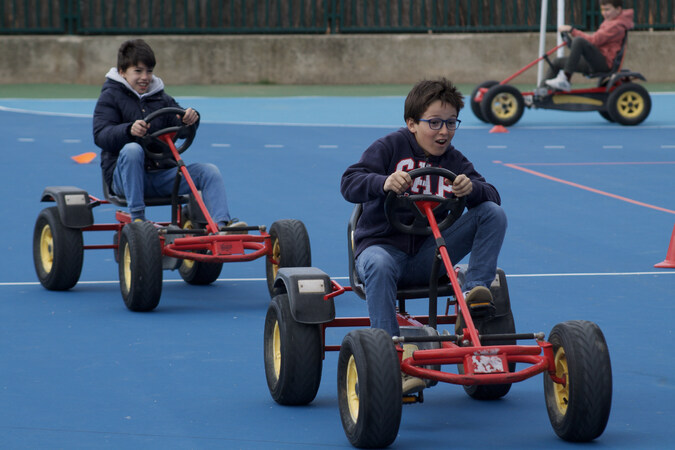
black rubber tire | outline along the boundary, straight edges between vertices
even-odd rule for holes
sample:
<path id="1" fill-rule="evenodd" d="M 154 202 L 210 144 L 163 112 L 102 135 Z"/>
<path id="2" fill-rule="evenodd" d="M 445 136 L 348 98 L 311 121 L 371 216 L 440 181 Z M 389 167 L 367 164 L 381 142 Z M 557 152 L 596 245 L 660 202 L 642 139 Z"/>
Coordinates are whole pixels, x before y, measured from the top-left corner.
<path id="1" fill-rule="evenodd" d="M 371 328 L 354 330 L 348 333 L 342 341 L 338 362 L 338 398 L 341 420 L 346 435 L 352 445 L 361 448 L 383 448 L 394 442 L 398 433 L 402 412 L 402 385 L 399 359 L 392 339 L 384 330 Z"/>
<path id="2" fill-rule="evenodd" d="M 606 120 L 609 122 L 614 123 L 614 121 L 607 111 L 598 111 L 601 116 Z"/>
<path id="3" fill-rule="evenodd" d="M 145 312 L 153 310 L 158 306 L 162 289 L 162 255 L 161 246 L 157 230 L 151 222 L 132 222 L 122 227 L 119 250 L 119 276 L 121 293 L 125 304 L 129 310 L 137 312 Z"/>
<path id="4" fill-rule="evenodd" d="M 603 334 L 598 326 L 592 322 L 576 320 L 557 324 L 551 331 L 548 341 L 552 344 L 556 362 L 556 376 L 567 379 L 567 384 L 563 386 L 553 382 L 548 374 L 544 373 L 544 385 L 546 405 L 550 421 L 557 435 L 566 441 L 581 442 L 591 441 L 601 435 L 605 428 L 610 414 L 612 394 L 612 372 L 608 348 Z"/>
<path id="5" fill-rule="evenodd" d="M 510 126 L 518 122 L 522 116 L 524 111 L 524 100 L 519 90 L 513 86 L 509 85 L 495 85 L 488 90 L 481 103 L 481 112 L 486 121 L 495 125 Z"/>
<path id="6" fill-rule="evenodd" d="M 322 344 L 321 330 L 319 325 L 310 325 L 296 322 L 292 316 L 290 309 L 290 302 L 287 294 L 281 294 L 272 298 L 266 314 L 264 330 L 264 361 L 267 384 L 271 395 L 276 402 L 283 405 L 304 405 L 310 403 L 315 397 L 319 388 L 322 372 L 323 351 Z"/>
<path id="7" fill-rule="evenodd" d="M 470 105 L 471 109 L 474 114 L 480 121 L 488 123 L 488 122 L 483 115 L 481 109 L 481 103 L 474 100 L 477 94 L 481 88 L 490 88 L 495 85 L 499 84 L 499 81 L 490 80 L 482 83 L 477 86 L 473 91 L 470 98 Z"/>
<path id="8" fill-rule="evenodd" d="M 648 116 L 651 110 L 651 99 L 647 90 L 643 86 L 630 82 L 621 85 L 614 90 L 609 96 L 608 101 L 608 113 L 614 122 L 624 125 L 637 125 L 644 121 Z"/>
<path id="9" fill-rule="evenodd" d="M 60 220 L 58 208 L 54 206 L 43 209 L 39 214 L 36 220 L 33 237 L 33 260 L 37 276 L 42 286 L 49 290 L 67 290 L 76 285 L 80 277 L 83 264 L 83 239 L 81 230 L 65 227 Z"/>
<path id="10" fill-rule="evenodd" d="M 274 296 L 275 294 L 273 285 L 279 268 L 286 267 L 311 267 L 311 249 L 309 236 L 303 222 L 293 219 L 283 219 L 274 222 L 270 228 L 270 232 L 272 251 L 272 255 L 266 258 L 266 276 L 268 288 L 270 295 Z"/>
<path id="11" fill-rule="evenodd" d="M 221 274 L 223 263 L 209 263 L 190 260 L 183 260 L 179 268 L 179 273 L 185 282 L 192 285 L 208 285 L 216 281 Z M 199 227 L 186 217 L 182 221 L 184 229 L 191 229 Z"/>

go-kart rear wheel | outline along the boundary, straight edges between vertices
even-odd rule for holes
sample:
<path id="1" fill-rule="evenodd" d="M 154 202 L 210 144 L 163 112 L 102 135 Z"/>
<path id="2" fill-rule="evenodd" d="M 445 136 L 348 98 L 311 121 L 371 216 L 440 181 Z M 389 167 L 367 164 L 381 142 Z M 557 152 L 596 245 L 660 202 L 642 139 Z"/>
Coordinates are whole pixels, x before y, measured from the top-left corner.
<path id="1" fill-rule="evenodd" d="M 338 360 L 338 398 L 341 420 L 346 435 L 353 446 L 365 448 L 379 448 L 389 446 L 395 439 L 399 429 L 402 411 L 402 385 L 399 359 L 392 339 L 385 330 L 369 328 L 350 331 L 343 339 Z"/>
<path id="2" fill-rule="evenodd" d="M 309 237 L 306 229 L 304 225 L 301 221 L 292 219 L 283 219 L 274 222 L 270 228 L 270 232 L 272 252 L 266 259 L 266 276 L 268 288 L 271 296 L 275 295 L 273 286 L 277 275 L 278 269 L 284 267 L 311 267 L 311 251 Z"/>
<path id="3" fill-rule="evenodd" d="M 622 125 L 636 125 L 644 121 L 650 113 L 651 107 L 651 99 L 647 90 L 643 86 L 631 82 L 623 84 L 618 87 L 609 95 L 607 107 L 608 107 L 608 113 L 612 120 Z"/>
<path id="4" fill-rule="evenodd" d="M 490 88 L 484 96 L 481 105 L 481 113 L 487 122 L 497 125 L 510 126 L 518 122 L 522 116 L 524 111 L 524 100 L 519 90 L 513 86 L 509 85 L 495 85 Z"/>
<path id="5" fill-rule="evenodd" d="M 607 344 L 599 327 L 594 323 L 587 321 L 568 321 L 555 326 L 550 333 L 549 341 L 553 346 L 556 376 L 565 380 L 565 385 L 555 383 L 545 372 L 544 377 L 545 398 L 550 421 L 557 435 L 567 441 L 583 442 L 590 441 L 601 435 L 606 426 L 611 408 L 612 388 L 612 372 Z"/>
<path id="6" fill-rule="evenodd" d="M 33 256 L 35 271 L 40 282 L 47 290 L 68 290 L 77 284 L 81 273 L 83 262 L 83 245 L 82 230 L 70 228 L 63 225 L 60 219 L 58 208 L 54 206 L 42 210 L 39 214 L 35 225 L 33 237 Z"/>
<path id="7" fill-rule="evenodd" d="M 200 262 L 192 260 L 184 259 L 179 268 L 179 273 L 183 279 L 185 281 L 189 284 L 196 285 L 207 285 L 216 281 L 221 274 L 223 263 L 212 263 Z M 183 229 L 192 229 L 197 228 L 197 225 L 187 218 L 183 218 Z"/>
<path id="8" fill-rule="evenodd" d="M 139 312 L 151 311 L 157 307 L 161 295 L 162 285 L 162 252 L 158 233 L 154 225 L 149 222 L 132 222 L 122 227 L 119 250 L 119 276 L 121 293 L 126 306 L 129 310 Z"/>
<path id="9" fill-rule="evenodd" d="M 315 397 L 319 388 L 322 371 L 322 348 L 321 331 L 319 326 L 300 323 L 295 321 L 291 313 L 288 294 L 281 294 L 272 298 L 266 314 L 264 330 L 264 361 L 266 378 L 270 393 L 275 401 L 284 405 L 302 405 L 310 403 Z"/>
<path id="10" fill-rule="evenodd" d="M 481 109 L 481 103 L 475 100 L 481 89 L 488 89 L 493 86 L 498 84 L 498 81 L 490 80 L 482 83 L 477 86 L 472 93 L 470 103 L 471 109 L 475 116 L 480 120 L 487 123 L 488 122 L 483 115 Z"/>

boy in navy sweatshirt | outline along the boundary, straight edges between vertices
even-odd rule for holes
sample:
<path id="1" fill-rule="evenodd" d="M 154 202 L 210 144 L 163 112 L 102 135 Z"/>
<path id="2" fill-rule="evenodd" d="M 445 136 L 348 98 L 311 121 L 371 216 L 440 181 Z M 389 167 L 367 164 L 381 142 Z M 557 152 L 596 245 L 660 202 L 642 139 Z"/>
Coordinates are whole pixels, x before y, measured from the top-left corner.
<path id="1" fill-rule="evenodd" d="M 160 119 L 150 125 L 142 119 L 152 112 L 167 107 L 181 107 L 165 90 L 163 81 L 153 73 L 156 62 L 154 52 L 142 38 L 124 42 L 119 48 L 117 66 L 109 69 L 94 111 L 93 127 L 94 141 L 101 149 L 101 165 L 105 182 L 112 193 L 125 196 L 132 220 L 146 220 L 144 197 L 167 197 L 171 195 L 176 174 L 176 164 L 174 160 L 157 161 L 146 159 L 139 140 L 149 132 L 180 124 L 181 120 L 164 117 L 163 124 Z M 215 222 L 221 227 L 231 226 L 245 227 L 246 223 L 230 218 L 224 183 L 219 168 L 209 163 L 194 163 L 186 166 Z M 182 124 L 198 127 L 200 115 L 193 109 L 188 107 L 182 119 Z M 179 195 L 187 194 L 190 188 L 184 178 L 180 180 Z"/>
<path id="2" fill-rule="evenodd" d="M 384 202 L 389 190 L 401 195 L 409 190 L 416 194 L 408 172 L 417 168 L 429 166 L 445 168 L 458 175 L 452 185 L 452 195 L 466 198 L 467 211 L 452 225 L 442 233 L 451 259 L 455 264 L 470 253 L 470 257 L 463 290 L 472 316 L 491 313 L 494 308 L 489 287 L 495 277 L 498 257 L 508 223 L 497 190 L 478 173 L 471 162 L 450 144 L 460 123 L 457 115 L 464 105 L 463 96 L 449 80 L 443 79 L 421 81 L 414 86 L 405 100 L 404 115 L 406 126 L 374 142 L 363 154 L 360 160 L 346 169 L 341 180 L 341 193 L 348 202 L 363 204 L 363 211 L 354 233 L 354 241 L 357 273 L 364 284 L 368 311 L 372 327 L 384 329 L 392 335 L 399 335 L 399 328 L 396 318 L 396 291 L 398 286 L 423 285 L 428 284 L 436 246 L 433 236 L 417 236 L 399 232 L 389 225 L 384 212 Z M 431 186 L 440 186 L 437 177 L 431 176 Z M 404 376 L 404 391 L 410 392 Z M 423 382 L 416 386 L 417 390 L 423 389 Z M 484 305 L 474 309 L 471 305 Z M 446 195 L 446 187 L 440 195 Z"/>

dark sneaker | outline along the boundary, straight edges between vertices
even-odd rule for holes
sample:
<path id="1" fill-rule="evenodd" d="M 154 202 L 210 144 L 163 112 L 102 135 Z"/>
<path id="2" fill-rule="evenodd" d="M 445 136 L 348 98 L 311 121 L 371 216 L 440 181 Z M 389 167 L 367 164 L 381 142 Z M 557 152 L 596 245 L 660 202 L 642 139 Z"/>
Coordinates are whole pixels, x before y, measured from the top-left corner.
<path id="1" fill-rule="evenodd" d="M 491 292 L 487 287 L 481 286 L 477 286 L 472 289 L 464 293 L 464 297 L 471 316 L 474 321 L 480 321 L 492 317 L 496 311 Z M 456 333 L 460 334 L 465 325 L 463 317 L 459 313 L 456 323 Z"/>

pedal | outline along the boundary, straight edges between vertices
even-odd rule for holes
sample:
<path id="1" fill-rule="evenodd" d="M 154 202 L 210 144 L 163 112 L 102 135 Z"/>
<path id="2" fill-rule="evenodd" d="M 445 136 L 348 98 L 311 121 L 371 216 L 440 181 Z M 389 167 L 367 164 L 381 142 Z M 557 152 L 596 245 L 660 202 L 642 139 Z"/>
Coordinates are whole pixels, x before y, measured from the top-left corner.
<path id="1" fill-rule="evenodd" d="M 405 404 L 423 403 L 424 399 L 423 391 L 418 392 L 420 393 L 410 395 L 406 395 L 402 397 L 402 403 Z"/>

